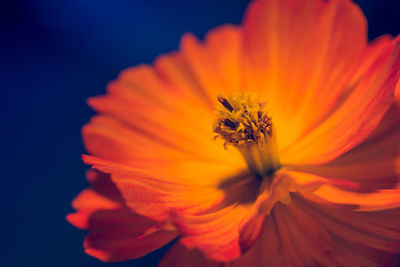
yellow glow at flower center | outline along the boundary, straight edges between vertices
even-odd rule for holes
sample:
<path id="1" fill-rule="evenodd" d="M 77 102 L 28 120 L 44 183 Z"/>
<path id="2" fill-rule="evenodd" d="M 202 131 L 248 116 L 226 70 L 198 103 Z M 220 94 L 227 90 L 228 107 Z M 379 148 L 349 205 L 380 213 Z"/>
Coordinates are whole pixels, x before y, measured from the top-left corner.
<path id="1" fill-rule="evenodd" d="M 263 177 L 271 174 L 280 167 L 279 157 L 277 147 L 275 130 L 271 119 L 265 110 L 265 103 L 259 102 L 254 96 L 244 93 L 231 95 L 226 98 L 219 95 L 218 100 L 221 104 L 217 106 L 217 117 L 214 126 L 213 131 L 219 135 L 216 136 L 223 139 L 225 148 L 229 145 L 236 147 L 242 154 L 247 163 L 250 170 L 259 177 Z"/>

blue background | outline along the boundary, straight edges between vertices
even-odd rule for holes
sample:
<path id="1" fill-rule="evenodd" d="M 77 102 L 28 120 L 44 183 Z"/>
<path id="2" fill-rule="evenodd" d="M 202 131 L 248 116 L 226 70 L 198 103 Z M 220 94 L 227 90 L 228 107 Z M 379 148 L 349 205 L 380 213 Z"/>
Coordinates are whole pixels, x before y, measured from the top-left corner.
<path id="1" fill-rule="evenodd" d="M 0 224 L 2 235 L 0 244 L 1 266 L 155 266 L 166 249 L 161 250 L 135 261 L 107 265 L 83 253 L 82 242 L 86 233 L 71 226 L 65 220 L 65 215 L 72 211 L 70 203 L 74 196 L 87 185 L 83 175 L 87 167 L 81 162 L 81 155 L 84 151 L 80 135 L 80 129 L 94 113 L 85 103 L 87 97 L 104 93 L 107 82 L 115 78 L 121 69 L 144 62 L 149 64 L 157 55 L 177 49 L 180 37 L 185 32 L 193 32 L 201 39 L 209 29 L 227 22 L 238 24 L 249 1 L 239 0 L 158 1 L 98 0 L 17 0 L 1 2 L 0 31 L 0 58 L 1 98 L 0 113 L 2 117 L 1 130 L 1 201 L 2 207 Z M 400 32 L 400 22 L 399 17 L 400 1 L 361 0 L 357 1 L 367 15 L 371 39 L 385 33 L 396 35 Z"/>

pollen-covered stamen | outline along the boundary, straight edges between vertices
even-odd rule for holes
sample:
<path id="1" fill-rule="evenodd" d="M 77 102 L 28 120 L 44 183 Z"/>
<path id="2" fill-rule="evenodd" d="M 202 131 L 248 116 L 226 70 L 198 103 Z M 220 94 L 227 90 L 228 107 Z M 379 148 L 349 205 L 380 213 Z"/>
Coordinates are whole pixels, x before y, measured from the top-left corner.
<path id="1" fill-rule="evenodd" d="M 214 132 L 219 135 L 215 136 L 223 139 L 225 148 L 229 145 L 236 147 L 243 155 L 248 165 L 250 170 L 260 177 L 268 175 L 280 167 L 277 148 L 275 133 L 272 121 L 265 110 L 265 103 L 257 102 L 254 96 L 244 93 L 231 95 L 227 98 L 219 96 L 218 101 L 223 105 L 217 107 L 217 118 L 214 127 Z"/>
<path id="2" fill-rule="evenodd" d="M 265 104 L 257 102 L 249 95 L 245 94 L 232 95 L 227 99 L 221 96 L 218 97 L 218 100 L 223 106 L 218 108 L 217 120 L 213 130 L 225 140 L 225 145 L 240 145 L 252 143 L 255 143 L 260 146 L 264 145 L 265 135 L 271 135 L 272 127 L 271 119 L 264 110 Z"/>

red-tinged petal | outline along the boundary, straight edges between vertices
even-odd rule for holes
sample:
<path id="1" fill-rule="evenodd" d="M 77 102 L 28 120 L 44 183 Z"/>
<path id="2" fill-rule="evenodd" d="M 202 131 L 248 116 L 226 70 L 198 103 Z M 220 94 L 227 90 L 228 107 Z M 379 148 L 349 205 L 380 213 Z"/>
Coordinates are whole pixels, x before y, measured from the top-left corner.
<path id="1" fill-rule="evenodd" d="M 93 214 L 90 218 L 89 226 L 90 232 L 84 241 L 85 252 L 106 262 L 118 262 L 138 258 L 169 243 L 179 235 L 176 231 L 158 231 L 149 235 L 142 237 L 142 234 L 155 222 L 151 220 L 138 215 L 127 209 L 122 210 L 100 211 Z"/>
<path id="2" fill-rule="evenodd" d="M 178 241 L 166 254 L 161 261 L 158 266 L 161 267 L 175 267 L 179 266 L 198 267 L 220 267 L 224 265 L 221 263 L 214 262 L 206 258 L 199 250 L 195 249 L 189 249 L 180 243 Z"/>
<path id="3" fill-rule="evenodd" d="M 95 211 L 91 210 L 86 210 L 88 211 L 81 211 L 73 213 L 71 213 L 66 216 L 66 220 L 71 224 L 80 229 L 84 230 L 88 230 L 89 228 L 89 223 L 88 221 L 90 217 Z"/>
<path id="4" fill-rule="evenodd" d="M 242 228 L 239 234 L 239 243 L 242 253 L 244 253 L 250 248 L 251 248 L 258 239 L 262 231 L 264 224 L 265 216 L 264 214 L 262 215 L 256 215 L 252 217 L 245 224 Z"/>
<path id="5" fill-rule="evenodd" d="M 303 197 L 296 196 L 292 199 L 298 207 L 314 218 L 325 227 L 328 231 L 341 238 L 355 244 L 389 252 L 390 253 L 399 253 L 400 249 L 400 209 L 395 209 L 370 212 L 362 212 L 348 211 L 341 209 L 329 208 L 317 205 L 307 201 Z"/>
<path id="6" fill-rule="evenodd" d="M 87 170 L 86 177 L 91 186 L 90 188 L 85 189 L 78 194 L 72 202 L 72 207 L 78 211 L 67 215 L 67 220 L 76 227 L 83 229 L 89 229 L 89 219 L 92 214 L 99 210 L 108 210 L 119 209 L 125 207 L 121 194 L 111 180 L 108 174 L 107 174 L 92 170 Z"/>
<path id="7" fill-rule="evenodd" d="M 89 234 L 85 240 L 84 246 L 87 253 L 104 261 L 120 261 L 132 259 L 140 257 L 162 246 L 176 238 L 178 234 L 173 227 L 168 227 L 168 225 L 158 225 L 154 220 L 138 215 L 126 206 L 118 189 L 107 174 L 91 170 L 87 171 L 87 180 L 91 183 L 91 187 L 82 191 L 74 200 L 72 205 L 76 212 L 67 215 L 67 220 L 72 224 L 79 228 L 89 230 Z"/>
<path id="8" fill-rule="evenodd" d="M 119 209 L 125 207 L 124 203 L 120 201 L 116 201 L 101 194 L 95 190 L 91 188 L 87 188 L 80 192 L 76 198 L 72 201 L 72 207 L 78 212 L 72 213 L 67 215 L 67 219 L 70 223 L 79 228 L 84 229 L 90 229 L 89 221 L 93 213 L 94 213 L 100 210 L 112 210 Z"/>
<path id="9" fill-rule="evenodd" d="M 77 197 L 73 200 L 72 205 L 73 209 L 79 210 L 83 209 L 87 210 L 92 209 L 90 210 L 107 209 L 114 209 L 123 206 L 123 203 L 107 197 L 101 194 L 90 188 L 86 189 L 85 189 L 79 193 Z"/>
<path id="10" fill-rule="evenodd" d="M 353 243 L 343 239 L 337 236 L 332 234 L 332 236 L 334 243 L 334 248 L 338 256 L 337 259 L 337 266 L 369 266 L 373 267 L 390 266 L 398 266 L 398 255 L 394 253 L 389 253 L 379 250 Z"/>
<path id="11" fill-rule="evenodd" d="M 333 243 L 330 236 L 324 228 L 315 220 L 291 204 L 287 205 L 277 204 L 272 211 L 270 215 L 266 217 L 263 232 L 258 240 L 252 248 L 240 258 L 230 263 L 224 264 L 227 266 L 310 266 L 314 265 L 329 266 L 333 266 Z"/>
<path id="12" fill-rule="evenodd" d="M 101 172 L 96 171 L 92 169 L 90 169 L 86 171 L 86 178 L 90 185 L 90 188 L 96 192 L 97 193 L 111 200 L 122 203 L 124 202 L 122 196 L 120 192 L 116 186 L 111 180 L 109 174 L 108 174 Z"/>
<path id="13" fill-rule="evenodd" d="M 363 164 L 367 165 L 374 164 L 381 164 L 382 160 L 392 165 L 386 170 L 395 173 L 396 157 L 398 158 L 398 154 L 400 151 L 400 99 L 397 99 L 392 105 L 385 115 L 381 122 L 373 133 L 362 143 L 347 153 L 338 158 L 326 166 L 336 166 L 359 165 Z M 377 168 L 368 168 L 372 170 Z M 384 170 L 380 169 L 378 170 L 381 172 Z"/>
<path id="14" fill-rule="evenodd" d="M 400 79 L 397 83 L 395 91 L 395 97 L 396 101 L 400 101 Z"/>

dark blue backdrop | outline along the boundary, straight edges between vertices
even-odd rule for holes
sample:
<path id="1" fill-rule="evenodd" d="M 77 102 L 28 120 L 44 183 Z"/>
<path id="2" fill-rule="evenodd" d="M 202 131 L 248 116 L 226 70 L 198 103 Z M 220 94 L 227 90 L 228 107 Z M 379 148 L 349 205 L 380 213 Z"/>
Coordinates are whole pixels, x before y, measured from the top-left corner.
<path id="1" fill-rule="evenodd" d="M 144 62 L 149 63 L 159 54 L 177 49 L 180 36 L 185 32 L 190 31 L 201 37 L 211 28 L 227 22 L 239 23 L 248 1 L 238 0 L 159 1 L 97 0 L 12 0 L 8 2 L 2 1 L 0 21 L 1 113 L 3 118 L 1 134 L 1 168 L 2 174 L 1 193 L 2 213 L 0 223 L 2 233 L 1 244 L 2 266 L 104 266 L 102 262 L 83 254 L 82 243 L 85 233 L 69 225 L 65 220 L 65 215 L 71 211 L 70 204 L 73 197 L 87 185 L 84 178 L 85 167 L 79 156 L 84 152 L 80 135 L 80 128 L 94 113 L 84 104 L 87 97 L 104 93 L 106 83 L 115 78 L 121 69 Z M 399 17 L 400 1 L 358 0 L 368 18 L 371 39 L 383 33 L 396 34 L 400 33 Z M 107 266 L 154 266 L 166 250 L 153 253 L 143 259 Z"/>

